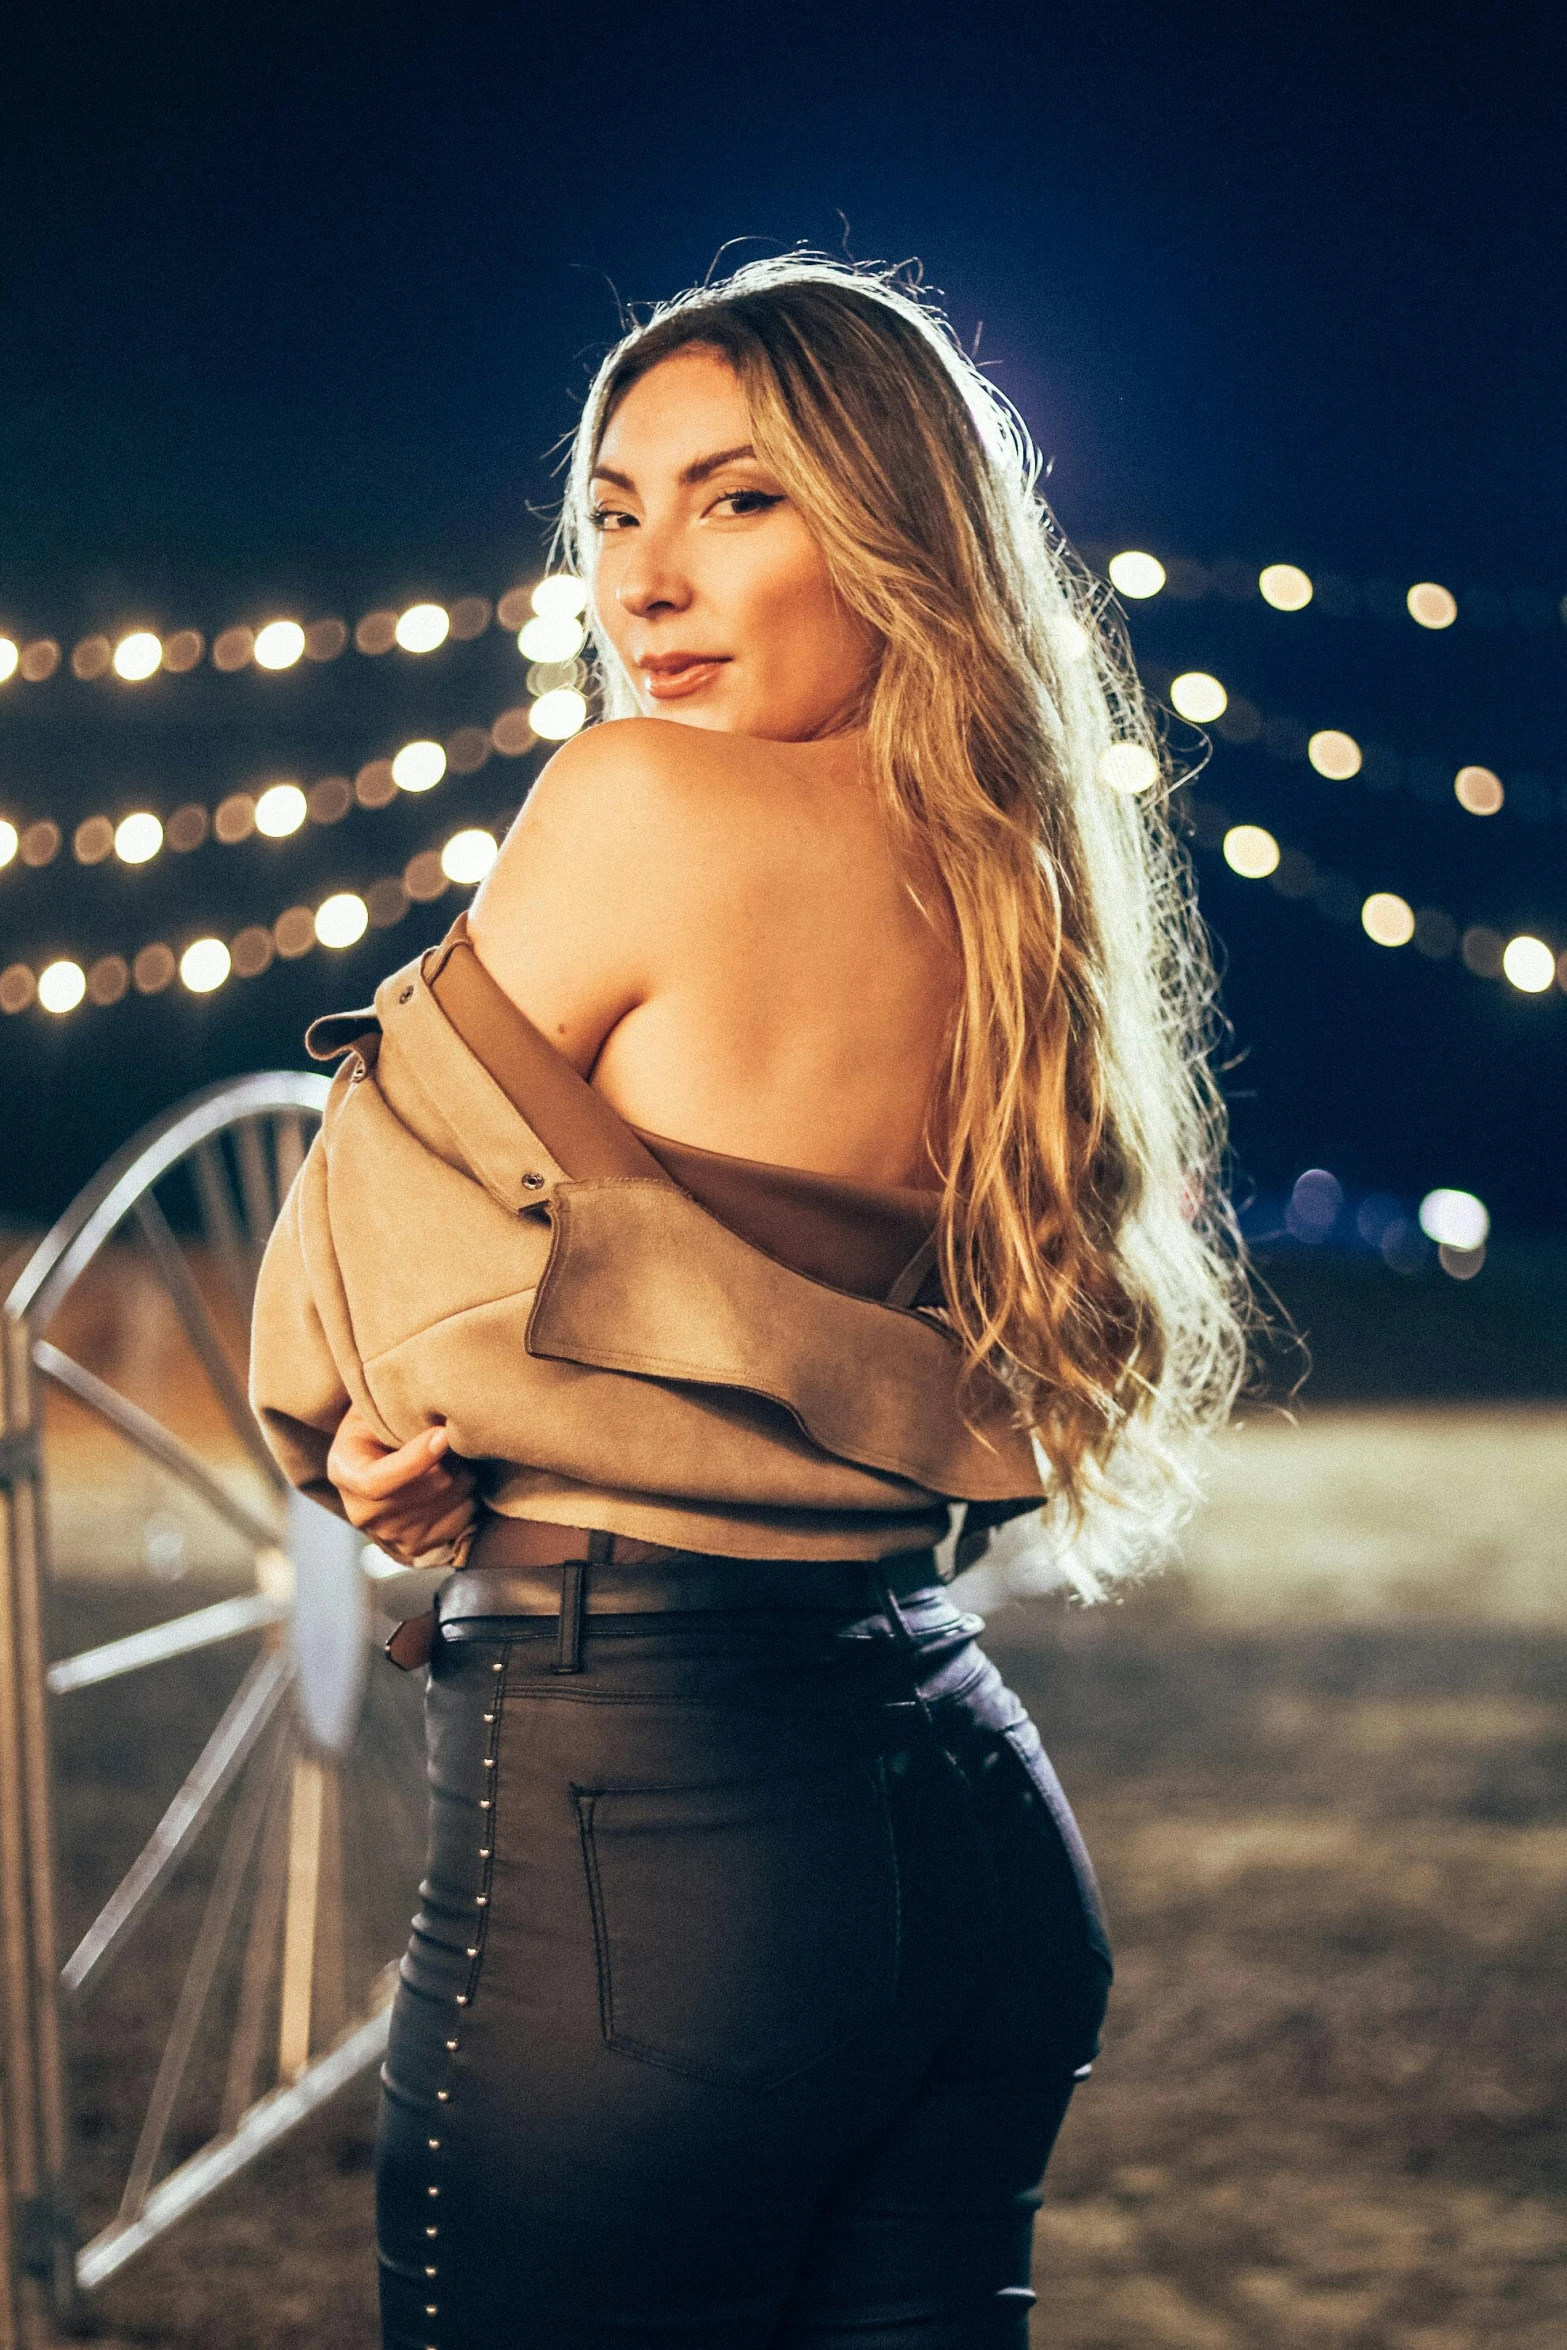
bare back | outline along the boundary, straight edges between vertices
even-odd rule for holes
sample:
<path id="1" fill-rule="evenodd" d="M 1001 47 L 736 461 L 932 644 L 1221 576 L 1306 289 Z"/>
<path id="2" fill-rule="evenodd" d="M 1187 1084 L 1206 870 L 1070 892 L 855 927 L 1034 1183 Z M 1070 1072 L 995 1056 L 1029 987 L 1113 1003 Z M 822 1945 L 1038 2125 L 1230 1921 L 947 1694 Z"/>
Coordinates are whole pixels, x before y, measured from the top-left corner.
<path id="1" fill-rule="evenodd" d="M 712 1150 L 872 1183 L 930 1183 L 933 1172 L 923 1141 L 959 978 L 944 902 L 932 891 L 921 914 L 900 871 L 854 735 L 790 744 L 633 718 L 593 730 L 552 760 L 472 912 L 473 942 L 494 977 L 625 1118 L 646 1130 Z"/>

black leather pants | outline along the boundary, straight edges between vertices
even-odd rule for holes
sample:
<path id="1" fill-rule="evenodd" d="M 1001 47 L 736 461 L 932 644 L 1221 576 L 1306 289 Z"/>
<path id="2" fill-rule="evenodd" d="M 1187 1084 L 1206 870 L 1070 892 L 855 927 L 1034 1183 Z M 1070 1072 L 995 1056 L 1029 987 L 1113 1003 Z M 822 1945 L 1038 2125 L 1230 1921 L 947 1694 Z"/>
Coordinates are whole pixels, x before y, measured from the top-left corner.
<path id="1" fill-rule="evenodd" d="M 587 1619 L 578 1672 L 559 1673 L 554 1620 L 470 1619 L 436 1640 L 427 1699 L 432 1841 L 384 2070 L 377 2195 L 387 2350 L 807 2350 L 1024 2350 L 1037 2187 L 1075 2083 L 1095 2052 L 1111 1967 L 1090 1866 L 1032 1723 L 974 1641 L 983 1626 L 934 1586 L 870 1615 L 739 1612 Z"/>

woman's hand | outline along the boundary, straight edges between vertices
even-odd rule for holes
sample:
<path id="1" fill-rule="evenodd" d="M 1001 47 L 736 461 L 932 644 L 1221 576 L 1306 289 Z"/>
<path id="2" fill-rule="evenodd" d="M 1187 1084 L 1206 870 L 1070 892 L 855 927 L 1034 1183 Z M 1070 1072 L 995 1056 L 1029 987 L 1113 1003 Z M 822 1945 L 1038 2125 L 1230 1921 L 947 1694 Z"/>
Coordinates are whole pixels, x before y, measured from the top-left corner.
<path id="1" fill-rule="evenodd" d="M 366 1421 L 351 1405 L 337 1429 L 327 1461 L 327 1473 L 341 1498 L 349 1522 L 406 1565 L 432 1549 L 456 1540 L 469 1528 L 476 1514 L 474 1472 L 465 1462 L 445 1459 L 450 1441 L 444 1425 L 429 1429 L 394 1450 L 384 1446 Z"/>

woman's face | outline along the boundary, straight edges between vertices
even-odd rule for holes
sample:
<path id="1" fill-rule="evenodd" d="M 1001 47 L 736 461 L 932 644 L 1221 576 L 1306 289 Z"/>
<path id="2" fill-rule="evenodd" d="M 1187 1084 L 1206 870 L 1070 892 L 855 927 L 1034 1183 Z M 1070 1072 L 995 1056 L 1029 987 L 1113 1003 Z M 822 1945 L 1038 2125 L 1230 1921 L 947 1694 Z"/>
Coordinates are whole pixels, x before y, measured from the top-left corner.
<path id="1" fill-rule="evenodd" d="M 816 739 L 845 731 L 874 658 L 877 638 L 837 597 L 822 552 L 778 479 L 751 452 L 751 428 L 741 387 L 727 360 L 709 347 L 692 347 L 657 363 L 622 397 L 601 442 L 591 490 L 599 542 L 594 594 L 598 619 L 650 713 L 693 726 L 783 741 Z"/>

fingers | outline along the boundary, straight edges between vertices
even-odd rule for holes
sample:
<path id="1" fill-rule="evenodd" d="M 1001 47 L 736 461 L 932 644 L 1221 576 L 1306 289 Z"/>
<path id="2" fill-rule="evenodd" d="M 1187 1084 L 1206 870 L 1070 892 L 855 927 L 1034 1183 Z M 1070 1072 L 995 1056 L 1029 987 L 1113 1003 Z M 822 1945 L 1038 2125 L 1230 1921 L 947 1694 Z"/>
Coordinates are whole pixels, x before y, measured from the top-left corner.
<path id="1" fill-rule="evenodd" d="M 425 1430 L 399 1447 L 390 1450 L 377 1440 L 367 1423 L 351 1410 L 335 1435 L 327 1463 L 328 1476 L 346 1497 L 350 1492 L 370 1500 L 386 1499 L 416 1485 L 440 1465 L 450 1443 L 445 1426 Z M 448 1476 L 472 1477 L 466 1467 L 447 1472 Z"/>

